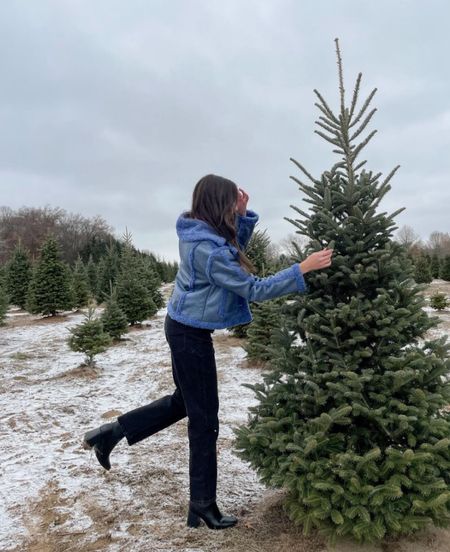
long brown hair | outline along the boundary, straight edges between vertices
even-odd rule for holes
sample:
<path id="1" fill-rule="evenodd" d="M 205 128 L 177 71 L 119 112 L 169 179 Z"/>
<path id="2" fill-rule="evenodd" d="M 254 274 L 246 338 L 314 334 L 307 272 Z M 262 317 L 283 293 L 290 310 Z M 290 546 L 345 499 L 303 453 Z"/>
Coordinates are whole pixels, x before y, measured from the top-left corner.
<path id="1" fill-rule="evenodd" d="M 199 219 L 206 222 L 221 236 L 228 242 L 237 248 L 241 266 L 250 273 L 257 272 L 250 259 L 245 255 L 238 244 L 235 223 L 235 208 L 238 197 L 238 187 L 233 181 L 213 174 L 208 174 L 200 179 L 193 190 L 191 210 L 185 214 L 186 217 Z"/>

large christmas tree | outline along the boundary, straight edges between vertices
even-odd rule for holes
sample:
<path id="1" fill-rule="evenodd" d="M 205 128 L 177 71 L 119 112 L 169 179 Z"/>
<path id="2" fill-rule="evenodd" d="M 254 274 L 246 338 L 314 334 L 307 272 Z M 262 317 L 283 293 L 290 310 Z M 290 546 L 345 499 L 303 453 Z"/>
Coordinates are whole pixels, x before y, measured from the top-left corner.
<path id="1" fill-rule="evenodd" d="M 377 213 L 377 207 L 390 188 L 390 181 L 398 166 L 382 182 L 379 174 L 366 170 L 359 156 L 376 131 L 361 137 L 376 109 L 368 110 L 376 88 L 357 110 L 361 73 L 357 78 L 350 106 L 346 105 L 339 43 L 336 39 L 340 97 L 340 111 L 336 115 L 319 92 L 315 90 L 321 115 L 316 122 L 320 129 L 315 131 L 333 146 L 340 160 L 316 179 L 298 161 L 292 160 L 312 184 L 306 184 L 294 177 L 310 206 L 309 213 L 292 206 L 304 218 L 291 221 L 309 240 L 305 256 L 334 241 L 333 263 L 328 269 L 307 273 L 308 293 L 299 295 L 286 316 L 284 348 L 277 357 L 273 372 L 264 375 L 264 383 L 246 385 L 255 391 L 260 403 L 250 409 L 247 424 L 236 428 L 235 453 L 254 467 L 267 485 L 283 487 L 287 490 L 284 506 L 289 517 L 304 528 L 305 533 L 316 527 L 333 541 L 338 535 L 351 535 L 361 541 L 377 540 L 384 536 L 409 533 L 431 522 L 441 527 L 450 522 L 450 412 L 445 410 L 450 401 L 448 344 L 445 336 L 435 340 L 424 337 L 427 330 L 439 324 L 438 317 L 429 317 L 423 309 L 425 301 L 420 292 L 427 286 L 413 282 L 413 265 L 404 251 L 391 237 L 395 217 L 404 207 L 389 215 L 385 212 Z"/>

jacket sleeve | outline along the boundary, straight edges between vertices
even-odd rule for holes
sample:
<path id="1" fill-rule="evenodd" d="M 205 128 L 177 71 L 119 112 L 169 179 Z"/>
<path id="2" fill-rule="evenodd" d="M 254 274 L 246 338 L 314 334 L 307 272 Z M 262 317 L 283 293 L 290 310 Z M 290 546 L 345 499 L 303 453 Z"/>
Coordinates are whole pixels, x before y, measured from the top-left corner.
<path id="1" fill-rule="evenodd" d="M 241 267 L 239 262 L 228 247 L 221 247 L 211 252 L 206 265 L 206 276 L 210 283 L 229 290 L 246 299 L 250 302 L 255 301 L 263 301 L 295 292 L 307 293 L 308 289 L 298 262 L 270 276 L 261 278 L 248 273 Z"/>
<path id="2" fill-rule="evenodd" d="M 256 223 L 259 219 L 259 215 L 255 212 L 247 209 L 246 214 L 241 216 L 238 212 L 235 217 L 236 222 L 237 234 L 237 240 L 242 250 L 245 250 L 249 242 L 254 229 Z"/>

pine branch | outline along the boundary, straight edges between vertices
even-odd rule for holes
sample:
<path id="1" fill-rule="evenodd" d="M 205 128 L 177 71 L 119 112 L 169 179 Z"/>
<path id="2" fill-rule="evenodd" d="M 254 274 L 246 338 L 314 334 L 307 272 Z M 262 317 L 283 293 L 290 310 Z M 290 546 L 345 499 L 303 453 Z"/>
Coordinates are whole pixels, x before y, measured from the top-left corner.
<path id="1" fill-rule="evenodd" d="M 354 90 L 353 95 L 350 112 L 349 117 L 349 123 L 351 119 L 352 118 L 357 101 L 360 85 L 362 75 L 361 71 L 357 77 L 357 79 Z"/>
<path id="2" fill-rule="evenodd" d="M 377 90 L 377 88 L 375 88 L 370 94 L 363 105 L 358 115 L 354 121 L 349 125 L 349 128 L 353 127 L 361 118 L 366 110 Z"/>
<path id="3" fill-rule="evenodd" d="M 379 172 L 374 176 L 372 178 L 372 176 L 370 177 L 369 182 L 372 183 L 378 180 L 378 179 L 381 175 L 383 173 Z"/>
<path id="4" fill-rule="evenodd" d="M 336 49 L 336 53 L 338 60 L 339 86 L 340 94 L 341 114 L 344 121 L 345 121 L 345 91 L 343 82 L 343 78 L 342 61 L 340 53 L 338 38 L 335 38 Z"/>
<path id="5" fill-rule="evenodd" d="M 341 128 L 339 124 L 337 124 L 329 119 L 329 117 L 323 116 L 319 116 L 319 119 L 323 120 L 325 123 L 334 128 L 340 132 L 341 130 Z M 317 105 L 319 104 L 314 104 Z"/>
<path id="6" fill-rule="evenodd" d="M 352 153 L 352 162 L 354 161 L 359 153 L 365 146 L 375 134 L 376 134 L 377 130 L 374 130 L 367 136 L 365 140 L 358 145 Z"/>
<path id="7" fill-rule="evenodd" d="M 288 177 L 290 178 L 296 182 L 302 190 L 307 190 L 311 192 L 314 192 L 315 189 L 312 187 L 304 183 L 297 178 L 293 176 Z"/>
<path id="8" fill-rule="evenodd" d="M 355 167 L 354 166 L 354 170 L 355 172 L 365 164 L 367 163 L 367 160 L 365 160 L 361 162 Z"/>
<path id="9" fill-rule="evenodd" d="M 325 109 L 326 113 L 330 119 L 336 123 L 336 124 L 340 125 L 339 121 L 335 116 L 324 99 L 319 92 L 315 89 L 314 88 L 314 92 L 318 97 L 322 103 L 323 109 Z M 314 104 L 317 105 L 319 104 Z"/>
<path id="10" fill-rule="evenodd" d="M 328 132 L 337 136 L 341 135 L 340 134 L 340 131 L 334 129 L 326 124 L 323 123 L 317 120 L 316 119 L 315 123 L 324 129 Z"/>
<path id="11" fill-rule="evenodd" d="M 327 136 L 323 133 L 321 131 L 315 130 L 314 131 L 314 132 L 329 142 L 337 146 L 343 146 L 342 142 L 339 140 L 333 139 Z"/>
<path id="12" fill-rule="evenodd" d="M 381 185 L 380 188 L 383 188 L 391 179 L 400 167 L 400 165 L 397 165 L 388 175 Z"/>
<path id="13" fill-rule="evenodd" d="M 362 132 L 369 122 L 374 114 L 377 110 L 377 108 L 374 108 L 367 116 L 361 125 L 355 133 L 350 137 L 349 141 L 352 141 Z"/>
<path id="14" fill-rule="evenodd" d="M 315 184 L 319 184 L 321 182 L 317 180 L 301 165 L 301 164 L 294 159 L 292 158 L 290 158 L 291 161 L 295 164 L 296 164 L 299 169 Z"/>
<path id="15" fill-rule="evenodd" d="M 327 119 L 331 122 L 329 123 L 330 125 L 332 121 L 338 128 L 341 128 L 337 122 L 335 122 L 336 118 L 335 120 L 331 120 L 328 114 L 328 111 L 322 106 L 316 102 L 314 105 L 320 109 L 320 111 L 322 111 L 324 120 L 325 119 Z"/>
<path id="16" fill-rule="evenodd" d="M 307 213 L 299 208 L 293 205 L 290 205 L 290 207 L 303 216 L 308 219 L 311 220 L 311 216 Z"/>

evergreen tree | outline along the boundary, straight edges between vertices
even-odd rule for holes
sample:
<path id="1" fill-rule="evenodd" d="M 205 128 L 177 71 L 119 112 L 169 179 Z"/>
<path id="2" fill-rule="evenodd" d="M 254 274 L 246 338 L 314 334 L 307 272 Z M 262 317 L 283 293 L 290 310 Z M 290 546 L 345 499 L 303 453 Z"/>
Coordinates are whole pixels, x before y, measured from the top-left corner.
<path id="1" fill-rule="evenodd" d="M 101 320 L 103 324 L 104 331 L 108 333 L 113 338 L 118 340 L 124 333 L 128 332 L 128 322 L 127 317 L 118 304 L 117 299 L 117 294 L 115 290 L 113 290 L 106 303 L 105 308 L 101 316 Z"/>
<path id="2" fill-rule="evenodd" d="M 72 308 L 73 304 L 73 298 L 70 286 L 70 279 L 67 264 L 61 261 L 59 248 L 58 244 L 54 238 L 50 235 L 40 249 L 40 257 L 38 261 L 34 272 L 32 281 L 30 282 L 31 296 L 27 301 L 27 306 L 33 314 L 40 313 L 44 315 L 55 315 L 58 310 L 66 310 Z"/>
<path id="3" fill-rule="evenodd" d="M 23 309 L 25 308 L 28 288 L 32 274 L 32 267 L 28 252 L 24 249 L 19 241 L 6 268 L 6 290 L 10 298 L 11 304 L 18 306 Z"/>
<path id="4" fill-rule="evenodd" d="M 25 305 L 25 309 L 30 313 L 34 313 L 37 312 L 36 295 L 37 270 L 37 262 L 31 268 L 31 276 L 27 290 Z"/>
<path id="5" fill-rule="evenodd" d="M 437 254 L 433 254 L 431 264 L 431 270 L 432 278 L 439 278 L 440 270 L 440 260 L 438 255 Z"/>
<path id="6" fill-rule="evenodd" d="M 85 315 L 85 320 L 74 328 L 69 328 L 71 335 L 67 341 L 72 351 L 85 353 L 86 357 L 86 365 L 91 366 L 95 365 L 94 356 L 105 351 L 112 342 L 111 336 L 104 332 L 103 325 L 101 319 L 95 317 L 95 308 L 89 304 L 88 311 Z"/>
<path id="7" fill-rule="evenodd" d="M 142 263 L 132 247 L 131 236 L 127 231 L 124 238 L 125 246 L 122 252 L 120 267 L 120 271 L 117 278 L 117 301 L 119 306 L 125 314 L 129 323 L 134 324 L 154 315 L 158 310 L 152 298 L 152 292 L 148 289 L 144 283 Z"/>
<path id="8" fill-rule="evenodd" d="M 72 281 L 72 285 L 74 293 L 74 304 L 76 308 L 84 307 L 88 304 L 89 300 L 90 288 L 88 276 L 86 268 L 79 255 L 74 267 Z"/>
<path id="9" fill-rule="evenodd" d="M 161 278 L 154 262 L 149 256 L 143 256 L 135 260 L 140 268 L 138 268 L 142 282 L 148 290 L 157 309 L 161 308 L 165 305 L 164 299 L 160 290 L 161 283 Z"/>
<path id="10" fill-rule="evenodd" d="M 255 267 L 255 274 L 262 277 L 268 274 L 268 268 L 269 264 L 267 251 L 270 244 L 270 238 L 266 235 L 266 230 L 262 231 L 255 229 L 247 245 L 245 253 L 252 262 Z M 252 303 L 252 307 L 251 307 L 253 318 L 252 322 L 235 326 L 231 328 L 231 333 L 234 337 L 243 338 L 247 337 L 247 332 L 251 325 L 255 323 L 255 318 L 258 319 L 257 311 L 259 307 L 257 303 Z"/>
<path id="11" fill-rule="evenodd" d="M 304 219 L 290 220 L 310 241 L 304 255 L 328 245 L 334 248 L 334 262 L 328 269 L 307 273 L 308 293 L 298 295 L 291 307 L 289 325 L 294 332 L 285 332 L 285 348 L 279 353 L 273 370 L 264 376 L 264 383 L 244 384 L 255 391 L 260 403 L 250 409 L 248 424 L 235 428 L 235 453 L 251 463 L 265 484 L 287 488 L 285 508 L 291 520 L 302 525 L 305 533 L 316 527 L 332 541 L 339 535 L 348 535 L 362 541 L 409 533 L 432 522 L 439 526 L 448 525 L 450 518 L 450 412 L 444 410 L 450 399 L 448 344 L 445 337 L 425 339 L 425 332 L 440 323 L 439 317 L 429 317 L 424 310 L 423 285 L 414 284 L 412 266 L 404 251 L 391 238 L 395 217 L 404 207 L 389 215 L 384 212 L 376 214 L 376 208 L 390 188 L 389 183 L 398 166 L 380 184 L 380 176 L 362 168 L 366 162 L 356 159 L 374 134 L 374 130 L 358 144 L 354 142 L 367 125 L 376 110 L 367 111 L 375 89 L 360 108 L 356 109 L 361 75 L 357 78 L 350 107 L 346 107 L 339 46 L 336 38 L 339 74 L 340 112 L 337 116 L 317 90 L 320 130 L 315 131 L 334 146 L 342 159 L 317 180 L 299 162 L 292 160 L 312 184 L 306 184 L 293 177 L 311 205 L 309 213 L 293 207 Z"/>
<path id="12" fill-rule="evenodd" d="M 2 284 L 0 284 L 0 326 L 4 325 L 9 304 L 9 298 L 6 292 L 5 286 Z"/>
<path id="13" fill-rule="evenodd" d="M 7 269 L 7 266 L 5 265 L 0 265 L 0 286 L 5 286 L 6 288 Z"/>
<path id="14" fill-rule="evenodd" d="M 255 274 L 260 275 L 267 274 L 268 272 L 269 261 L 268 256 L 268 248 L 270 244 L 270 239 L 265 228 L 263 231 L 255 229 L 250 239 L 246 249 L 246 254 L 253 264 L 256 270 Z"/>
<path id="15" fill-rule="evenodd" d="M 117 248 L 110 244 L 107 248 L 106 254 L 100 260 L 98 265 L 97 280 L 97 285 L 95 297 L 99 304 L 103 302 L 109 295 L 111 284 L 114 288 L 119 271 L 119 256 L 117 252 Z"/>
<path id="16" fill-rule="evenodd" d="M 436 292 L 431 295 L 430 300 L 430 306 L 435 309 L 439 310 L 443 310 L 444 309 L 448 306 L 448 302 L 445 294 L 443 293 Z"/>
<path id="17" fill-rule="evenodd" d="M 424 255 L 420 255 L 415 264 L 415 271 L 414 278 L 417 283 L 429 283 L 432 281 L 432 277 L 430 265 L 426 256 Z"/>
<path id="18" fill-rule="evenodd" d="M 64 267 L 69 285 L 69 294 L 67 304 L 67 309 L 71 309 L 76 308 L 76 303 L 77 299 L 75 287 L 75 275 L 74 271 L 68 263 L 64 263 Z"/>
<path id="19" fill-rule="evenodd" d="M 247 354 L 248 358 L 263 361 L 271 361 L 271 351 L 270 346 L 272 342 L 273 333 L 274 329 L 281 327 L 281 307 L 285 301 L 285 297 L 281 297 L 259 303 L 252 303 L 252 309 L 254 318 L 247 331 L 247 342 L 243 347 Z"/>
<path id="20" fill-rule="evenodd" d="M 97 290 L 97 266 L 95 263 L 91 253 L 87 266 L 87 272 L 89 285 L 90 295 L 93 298 L 95 298 Z"/>
<path id="21" fill-rule="evenodd" d="M 441 269 L 441 276 L 440 274 L 441 279 L 445 280 L 446 281 L 450 281 L 450 255 L 446 255 L 442 264 Z"/>

